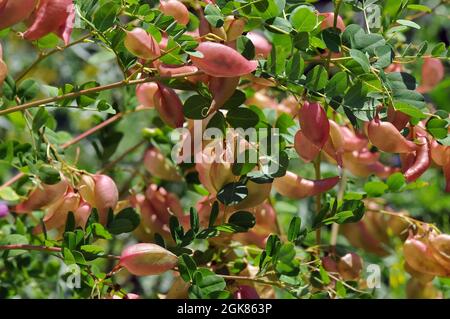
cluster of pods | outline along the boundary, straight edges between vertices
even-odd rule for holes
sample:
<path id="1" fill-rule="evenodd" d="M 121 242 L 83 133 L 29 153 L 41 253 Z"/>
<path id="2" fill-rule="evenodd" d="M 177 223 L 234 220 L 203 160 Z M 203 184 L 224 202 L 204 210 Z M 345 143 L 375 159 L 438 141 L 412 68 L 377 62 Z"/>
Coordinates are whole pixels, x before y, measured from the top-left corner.
<path id="1" fill-rule="evenodd" d="M 96 208 L 99 216 L 99 222 L 105 225 L 108 220 L 109 209 L 113 210 L 116 208 L 118 200 L 118 191 L 115 183 L 109 176 L 100 174 L 92 175 L 84 174 L 80 176 L 78 184 L 72 186 L 64 176 L 57 184 L 50 185 L 42 183 L 36 187 L 31 191 L 26 200 L 17 205 L 14 209 L 15 213 L 23 214 L 30 213 L 36 210 L 45 210 L 46 213 L 43 219 L 43 223 L 46 231 L 56 229 L 59 233 L 63 232 L 70 212 L 74 214 L 76 226 L 84 228 L 91 213 L 93 208 Z M 38 225 L 34 230 L 35 234 L 40 233 L 44 230 L 42 225 Z"/>

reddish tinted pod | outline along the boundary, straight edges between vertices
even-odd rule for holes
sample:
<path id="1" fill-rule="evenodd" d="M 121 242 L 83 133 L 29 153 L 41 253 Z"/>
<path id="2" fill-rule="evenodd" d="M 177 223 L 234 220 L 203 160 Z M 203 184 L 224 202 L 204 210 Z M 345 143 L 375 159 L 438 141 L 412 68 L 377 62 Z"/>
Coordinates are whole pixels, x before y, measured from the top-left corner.
<path id="1" fill-rule="evenodd" d="M 207 114 L 213 114 L 225 104 L 233 95 L 238 85 L 239 85 L 240 77 L 232 77 L 228 78 L 218 77 L 210 77 L 209 84 L 209 89 L 213 96 L 213 100 L 209 110 Z"/>
<path id="2" fill-rule="evenodd" d="M 363 262 L 360 256 L 354 253 L 348 253 L 339 259 L 337 266 L 339 273 L 344 280 L 353 280 L 358 279 L 360 275 L 363 267 Z"/>
<path id="3" fill-rule="evenodd" d="M 188 24 L 190 19 L 189 14 L 189 12 L 187 8 L 182 2 L 175 0 L 161 0 L 159 9 L 164 15 L 171 16 L 180 24 L 182 25 L 186 25 Z"/>
<path id="4" fill-rule="evenodd" d="M 265 58 L 269 56 L 272 50 L 272 46 L 269 42 L 264 36 L 259 33 L 255 32 L 248 32 L 246 36 L 250 39 L 253 44 L 255 48 L 255 52 L 256 58 Z"/>
<path id="5" fill-rule="evenodd" d="M 32 13 L 38 4 L 38 0 L 0 0 L 0 30 L 7 28 L 16 24 L 29 18 Z"/>
<path id="6" fill-rule="evenodd" d="M 117 204 L 119 195 L 117 187 L 115 183 L 109 176 L 105 175 L 94 175 L 95 186 L 94 190 L 95 198 L 95 207 L 97 208 L 99 216 L 99 220 L 103 225 L 107 223 L 108 218 L 108 214 L 110 209 L 114 210 Z"/>
<path id="7" fill-rule="evenodd" d="M 84 229 L 86 225 L 92 210 L 92 208 L 88 203 L 84 202 L 81 202 L 79 206 L 74 213 L 76 227 L 81 227 Z"/>
<path id="8" fill-rule="evenodd" d="M 426 244 L 422 238 L 416 236 L 407 239 L 403 246 L 403 251 L 405 260 L 411 268 L 419 272 L 432 275 L 441 276 L 446 276 L 447 272 L 445 268 L 439 264 L 439 262 L 434 258 L 432 249 Z"/>
<path id="9" fill-rule="evenodd" d="M 314 160 L 319 154 L 321 150 L 320 148 L 319 148 L 314 144 L 306 138 L 301 130 L 300 130 L 296 133 L 294 141 L 294 147 L 299 156 L 306 162 L 310 162 Z"/>
<path id="10" fill-rule="evenodd" d="M 158 66 L 159 74 L 162 76 L 170 76 L 194 73 L 198 71 L 198 68 L 194 66 L 190 65 L 177 65 L 159 64 Z"/>
<path id="11" fill-rule="evenodd" d="M 320 104 L 315 102 L 311 103 L 306 101 L 300 109 L 299 114 L 299 120 L 302 131 L 306 138 L 314 144 L 319 148 L 323 147 L 329 138 L 330 134 L 330 124 L 325 111 Z"/>
<path id="12" fill-rule="evenodd" d="M 234 298 L 237 299 L 260 299 L 260 298 L 255 288 L 250 286 L 242 285 L 237 288 L 237 289 L 234 293 Z"/>
<path id="13" fill-rule="evenodd" d="M 0 45 L 0 85 L 1 87 L 3 83 L 7 76 L 8 70 L 6 63 L 3 60 L 3 50 L 1 44 Z"/>
<path id="14" fill-rule="evenodd" d="M 408 123 L 410 119 L 411 118 L 407 115 L 401 112 L 396 110 L 391 106 L 389 106 L 387 110 L 387 120 L 391 123 L 400 131 L 405 128 Z"/>
<path id="15" fill-rule="evenodd" d="M 68 19 L 73 13 L 73 0 L 40 0 L 37 8 L 35 12 L 31 17 L 31 24 L 27 31 L 23 35 L 25 39 L 33 41 L 41 38 L 51 33 L 58 33 L 61 27 L 65 27 Z M 66 41 L 69 36 L 66 36 Z"/>
<path id="16" fill-rule="evenodd" d="M 445 191 L 450 193 L 450 159 L 447 159 L 447 160 L 443 167 L 444 176 L 446 181 L 446 186 Z"/>
<path id="17" fill-rule="evenodd" d="M 129 52 L 138 57 L 143 59 L 150 60 L 155 59 L 161 56 L 160 48 L 156 40 L 143 29 L 139 28 L 136 28 L 129 32 L 127 30 L 124 44 Z"/>
<path id="18" fill-rule="evenodd" d="M 122 253 L 120 259 L 120 264 L 124 267 L 131 273 L 137 276 L 144 276 L 161 274 L 175 267 L 178 261 L 177 256 L 160 246 L 154 244 L 140 243 L 126 248 Z"/>
<path id="19" fill-rule="evenodd" d="M 225 45 L 212 42 L 203 42 L 197 47 L 197 51 L 201 53 L 204 56 L 202 58 L 191 56 L 191 59 L 194 65 L 209 75 L 217 77 L 235 77 L 244 75 L 255 71 L 257 67 L 257 61 L 250 61 L 245 58 L 235 50 Z"/>
<path id="20" fill-rule="evenodd" d="M 70 189 L 65 196 L 50 206 L 43 220 L 46 230 L 56 229 L 65 226 L 69 212 L 75 212 L 79 206 L 80 200 L 80 195 L 75 193 Z M 35 233 L 39 233 L 41 230 L 41 226 L 35 227 Z"/>
<path id="21" fill-rule="evenodd" d="M 343 140 L 343 149 L 346 151 L 358 151 L 362 149 L 367 146 L 368 142 L 366 138 L 361 137 L 356 134 L 346 126 L 340 126 L 341 133 Z"/>
<path id="22" fill-rule="evenodd" d="M 384 152 L 393 153 L 407 153 L 412 152 L 416 150 L 416 144 L 408 140 L 398 131 L 394 125 L 388 122 L 383 122 L 378 119 L 373 119 L 375 120 L 370 121 L 367 129 L 368 133 L 368 137 L 371 143 L 379 149 Z"/>
<path id="23" fill-rule="evenodd" d="M 435 165 L 444 166 L 444 165 L 446 161 L 446 156 L 450 156 L 450 148 L 441 144 L 440 144 L 434 139 L 433 138 L 430 144 L 430 152 L 432 160 L 437 164 Z M 448 152 L 446 151 L 449 150 Z"/>
<path id="24" fill-rule="evenodd" d="M 75 8 L 73 4 L 72 4 L 68 10 L 69 10 L 69 14 L 64 24 L 60 26 L 56 33 L 64 42 L 66 45 L 70 43 L 70 39 L 73 29 L 75 18 Z"/>
<path id="25" fill-rule="evenodd" d="M 288 171 L 285 176 L 278 178 L 274 179 L 273 185 L 276 191 L 282 195 L 294 199 L 299 199 L 307 197 L 316 195 L 327 191 L 333 188 L 339 182 L 340 178 L 336 176 L 337 177 L 328 178 L 320 180 L 308 180 L 301 177 L 293 173 Z"/>
<path id="26" fill-rule="evenodd" d="M 333 27 L 334 25 L 334 13 L 332 12 L 327 12 L 323 13 L 319 13 L 319 16 L 325 17 L 324 18 L 322 21 L 320 26 L 321 30 L 322 30 Z M 341 16 L 338 15 L 337 20 L 336 26 L 342 33 L 345 29 L 345 24 Z"/>
<path id="27" fill-rule="evenodd" d="M 14 211 L 17 213 L 26 213 L 31 212 L 38 209 L 44 208 L 52 204 L 63 197 L 67 190 L 69 186 L 66 180 L 62 179 L 59 183 L 52 185 L 43 184 L 39 185 L 36 189 L 31 192 L 27 200 L 16 206 Z"/>
<path id="28" fill-rule="evenodd" d="M 146 107 L 151 108 L 155 106 L 154 98 L 158 90 L 158 86 L 155 82 L 151 82 L 149 83 L 145 83 L 141 84 L 136 87 L 136 96 L 138 101 L 142 106 Z"/>
<path id="29" fill-rule="evenodd" d="M 155 177 L 165 180 L 170 181 L 179 181 L 182 179 L 177 170 L 175 166 L 155 147 L 150 147 L 146 152 L 144 158 L 144 165 L 149 172 Z"/>
<path id="30" fill-rule="evenodd" d="M 430 240 L 429 240 L 432 253 L 434 257 L 443 267 L 447 269 L 447 270 L 450 275 L 450 235 L 446 234 L 435 235 L 431 236 Z"/>
<path id="31" fill-rule="evenodd" d="M 177 94 L 173 89 L 159 83 L 157 83 L 158 89 L 154 97 L 154 101 L 155 107 L 159 114 L 162 120 L 168 125 L 174 128 L 178 128 L 183 126 L 184 120 L 183 105 L 180 99 Z"/>
<path id="32" fill-rule="evenodd" d="M 430 158 L 430 151 L 427 138 L 422 136 L 418 138 L 419 143 L 416 153 L 414 161 L 410 167 L 405 171 L 404 175 L 407 182 L 412 182 L 418 179 L 422 175 L 424 174 L 426 170 L 430 167 L 431 163 Z"/>
<path id="33" fill-rule="evenodd" d="M 444 67 L 441 61 L 437 58 L 433 58 L 427 57 L 429 58 L 425 58 L 422 67 L 422 75 L 421 82 L 417 90 L 417 91 L 421 93 L 425 93 L 431 91 L 434 87 L 438 85 L 440 81 L 444 78 L 445 72 Z"/>
<path id="34" fill-rule="evenodd" d="M 237 19 L 233 16 L 227 16 L 224 23 L 224 28 L 226 32 L 228 42 L 233 41 L 234 41 L 240 36 L 241 36 L 245 28 L 246 22 L 244 19 Z"/>

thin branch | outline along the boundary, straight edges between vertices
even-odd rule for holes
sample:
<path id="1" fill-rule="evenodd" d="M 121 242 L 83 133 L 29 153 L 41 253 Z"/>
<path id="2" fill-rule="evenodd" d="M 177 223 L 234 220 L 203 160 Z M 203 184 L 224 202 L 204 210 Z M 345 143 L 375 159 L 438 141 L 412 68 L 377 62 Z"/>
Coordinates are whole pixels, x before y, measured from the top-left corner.
<path id="1" fill-rule="evenodd" d="M 74 99 L 80 96 L 85 95 L 91 94 L 114 89 L 119 88 L 126 86 L 136 85 L 149 82 L 153 82 L 168 79 L 182 78 L 197 75 L 203 73 L 200 71 L 193 72 L 169 76 L 159 76 L 151 77 L 129 81 L 125 80 L 105 85 L 73 92 L 58 96 L 52 97 L 30 102 L 25 104 L 16 106 L 0 111 L 0 116 L 28 109 L 35 107 L 60 101 L 67 99 Z"/>

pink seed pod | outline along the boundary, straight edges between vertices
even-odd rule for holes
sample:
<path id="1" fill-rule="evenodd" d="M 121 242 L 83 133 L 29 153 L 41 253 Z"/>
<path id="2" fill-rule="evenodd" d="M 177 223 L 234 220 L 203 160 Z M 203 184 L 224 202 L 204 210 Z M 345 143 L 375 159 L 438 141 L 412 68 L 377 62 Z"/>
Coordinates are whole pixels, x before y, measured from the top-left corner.
<path id="1" fill-rule="evenodd" d="M 336 176 L 337 177 L 328 178 L 320 180 L 308 180 L 301 177 L 292 172 L 288 171 L 285 176 L 278 178 L 274 179 L 273 185 L 276 191 L 282 195 L 292 199 L 301 199 L 307 197 L 318 195 L 331 189 L 339 182 L 340 178 Z"/>
<path id="2" fill-rule="evenodd" d="M 313 103 L 305 102 L 301 108 L 299 112 L 299 120 L 302 131 L 306 138 L 314 144 L 321 149 L 325 144 L 329 138 L 330 132 L 330 125 L 325 111 L 320 104 L 315 102 Z"/>
<path id="3" fill-rule="evenodd" d="M 364 138 L 356 134 L 347 127 L 345 126 L 340 126 L 341 132 L 342 137 L 344 141 L 343 147 L 345 151 L 359 151 L 365 147 L 367 147 L 368 141 Z"/>
<path id="4" fill-rule="evenodd" d="M 85 202 L 81 202 L 79 206 L 74 212 L 75 222 L 76 227 L 81 227 L 84 229 L 86 225 L 92 210 L 92 206 Z"/>
<path id="5" fill-rule="evenodd" d="M 338 271 L 337 262 L 330 256 L 326 256 L 321 258 L 322 265 L 324 269 L 328 272 L 336 273 L 340 272 Z"/>
<path id="6" fill-rule="evenodd" d="M 323 16 L 325 18 L 322 21 L 320 26 L 321 30 L 335 26 L 334 25 L 334 13 L 332 12 L 327 12 L 323 13 L 319 13 L 319 16 Z M 342 18 L 338 14 L 336 27 L 343 32 L 345 29 L 345 24 Z"/>
<path id="7" fill-rule="evenodd" d="M 190 65 L 177 65 L 159 64 L 157 67 L 161 76 L 171 76 L 183 74 L 194 73 L 198 71 L 198 68 L 194 66 Z"/>
<path id="8" fill-rule="evenodd" d="M 299 156 L 306 162 L 310 162 L 314 160 L 319 154 L 321 150 L 321 148 L 319 148 L 314 144 L 307 138 L 305 136 L 301 130 L 299 130 L 296 134 L 294 140 L 294 147 Z"/>
<path id="9" fill-rule="evenodd" d="M 209 86 L 209 90 L 212 92 L 213 100 L 209 110 L 209 114 L 213 114 L 225 104 L 233 95 L 240 81 L 240 77 L 232 77 L 228 78 L 216 77 L 210 77 Z"/>
<path id="10" fill-rule="evenodd" d="M 0 87 L 1 87 L 3 83 L 7 76 L 8 72 L 8 68 L 6 64 L 3 60 L 3 50 L 1 44 L 0 45 Z"/>
<path id="11" fill-rule="evenodd" d="M 431 163 L 430 158 L 430 151 L 427 138 L 420 135 L 417 140 L 421 143 L 417 148 L 416 154 L 413 158 L 413 162 L 409 168 L 405 171 L 404 175 L 407 182 L 412 182 L 418 179 L 422 175 L 424 174 L 426 170 L 430 167 Z"/>
<path id="12" fill-rule="evenodd" d="M 367 131 L 369 140 L 372 144 L 382 151 L 389 153 L 409 153 L 415 151 L 417 147 L 413 142 L 409 141 L 396 129 L 394 125 L 388 122 L 382 122 L 378 119 L 375 119 L 369 122 Z"/>
<path id="13" fill-rule="evenodd" d="M 416 90 L 421 93 L 426 93 L 430 91 L 439 84 L 440 81 L 444 78 L 445 74 L 444 66 L 440 60 L 436 58 L 425 58 L 422 67 L 422 76 L 420 85 Z"/>
<path id="14" fill-rule="evenodd" d="M 83 200 L 92 206 L 95 206 L 95 181 L 93 177 L 89 175 L 82 175 L 80 179 L 80 181 L 77 187 L 77 189 L 81 196 Z"/>
<path id="15" fill-rule="evenodd" d="M 226 40 L 229 42 L 234 41 L 240 36 L 241 36 L 244 31 L 246 23 L 247 22 L 243 19 L 238 19 L 233 16 L 226 16 L 224 24 L 224 28 L 226 32 L 227 38 Z"/>
<path id="16" fill-rule="evenodd" d="M 431 237 L 429 241 L 431 250 L 434 257 L 439 263 L 441 265 L 447 270 L 448 274 L 450 274 L 450 235 L 446 234 L 438 234 L 440 235 L 429 236 Z"/>
<path id="17" fill-rule="evenodd" d="M 445 191 L 449 193 L 450 193 L 450 161 L 448 157 L 447 160 L 443 167 L 443 171 L 446 182 L 446 186 Z"/>
<path id="18" fill-rule="evenodd" d="M 66 192 L 69 186 L 66 180 L 62 177 L 61 181 L 56 184 L 52 185 L 43 184 L 39 185 L 36 189 L 32 191 L 28 197 L 28 199 L 16 206 L 14 211 L 17 213 L 28 213 L 38 209 L 44 208 L 54 203 L 58 200 L 61 199 Z"/>
<path id="19" fill-rule="evenodd" d="M 153 214 L 164 224 L 168 225 L 171 214 L 178 216 L 183 216 L 183 209 L 180 202 L 178 198 L 175 194 L 169 192 L 165 189 L 155 184 L 151 184 L 147 189 L 145 194 L 146 198 L 151 206 Z"/>
<path id="20" fill-rule="evenodd" d="M 150 147 L 146 152 L 144 158 L 144 165 L 150 174 L 156 177 L 164 180 L 176 182 L 182 180 L 182 178 L 179 174 L 175 166 L 155 147 Z"/>
<path id="21" fill-rule="evenodd" d="M 141 28 L 136 28 L 131 31 L 127 31 L 124 43 L 125 46 L 129 52 L 138 57 L 146 60 L 150 60 L 155 59 L 161 56 L 160 48 L 156 40 L 143 29 Z"/>
<path id="22" fill-rule="evenodd" d="M 67 46 L 70 42 L 70 38 L 73 30 L 75 19 L 76 14 L 74 5 L 72 4 L 69 8 L 69 14 L 64 24 L 62 24 L 56 32 L 56 33 L 64 42 Z"/>
<path id="23" fill-rule="evenodd" d="M 446 276 L 448 272 L 444 267 L 440 265 L 436 259 L 434 258 L 432 250 L 428 244 L 424 240 L 417 236 L 407 238 L 403 246 L 403 251 L 405 260 L 411 268 L 419 272 L 432 275 L 441 276 Z"/>
<path id="24" fill-rule="evenodd" d="M 80 202 L 80 195 L 75 193 L 69 189 L 65 196 L 50 206 L 43 220 L 46 230 L 56 229 L 65 226 L 69 212 L 75 213 L 78 207 Z M 35 230 L 35 232 L 39 233 L 41 229 L 39 225 Z"/>
<path id="25" fill-rule="evenodd" d="M 0 30 L 7 28 L 27 19 L 31 14 L 37 6 L 38 0 L 0 0 Z"/>
<path id="26" fill-rule="evenodd" d="M 446 157 L 450 157 L 450 148 L 447 146 L 441 145 L 434 139 L 433 138 L 430 144 L 430 151 L 431 157 L 434 163 L 439 166 L 444 166 L 444 165 L 446 161 Z"/>
<path id="27" fill-rule="evenodd" d="M 155 106 L 154 98 L 158 90 L 158 86 L 155 82 L 151 82 L 149 83 L 145 83 L 141 84 L 136 87 L 136 96 L 138 101 L 142 106 L 146 107 L 151 108 Z"/>
<path id="28" fill-rule="evenodd" d="M 234 298 L 237 299 L 260 299 L 260 298 L 255 288 L 250 286 L 244 285 L 240 285 L 234 293 Z"/>
<path id="29" fill-rule="evenodd" d="M 27 31 L 23 35 L 25 39 L 32 41 L 37 40 L 53 32 L 57 34 L 61 27 L 66 25 L 68 19 L 73 13 L 73 0 L 40 0 L 37 8 L 31 17 L 31 24 Z M 65 40 L 68 39 L 67 35 Z"/>
<path id="30" fill-rule="evenodd" d="M 401 112 L 396 110 L 391 106 L 389 106 L 387 110 L 387 120 L 395 126 L 399 131 L 405 128 L 408 123 L 410 119 L 411 118 L 407 115 Z"/>
<path id="31" fill-rule="evenodd" d="M 154 94 L 154 101 L 155 107 L 159 114 L 159 115 L 164 122 L 171 127 L 176 128 L 182 127 L 184 122 L 183 104 L 175 91 L 171 88 L 165 86 L 157 82 L 158 87 L 158 91 Z"/>
<path id="32" fill-rule="evenodd" d="M 252 72 L 256 70 L 258 64 L 257 61 L 250 61 L 245 58 L 235 50 L 225 45 L 212 42 L 203 42 L 197 47 L 197 51 L 201 53 L 204 56 L 202 58 L 191 56 L 192 63 L 202 71 L 209 75 L 217 77 L 235 77 L 244 75 Z"/>
<path id="33" fill-rule="evenodd" d="M 272 50 L 272 46 L 269 42 L 264 36 L 259 33 L 255 32 L 248 32 L 246 36 L 246 37 L 250 39 L 253 44 L 255 48 L 255 53 L 257 58 L 267 58 L 270 54 Z"/>
<path id="34" fill-rule="evenodd" d="M 348 253 L 340 258 L 337 264 L 338 271 L 344 280 L 353 280 L 358 279 L 360 275 L 363 267 L 363 262 L 360 256 L 354 253 Z"/>
<path id="35" fill-rule="evenodd" d="M 138 276 L 159 275 L 175 267 L 178 261 L 177 256 L 165 249 L 155 244 L 141 243 L 127 247 L 122 253 L 120 260 L 120 264 L 128 270 L 131 274 Z"/>
<path id="36" fill-rule="evenodd" d="M 97 208 L 99 216 L 99 220 L 102 225 L 106 224 L 108 217 L 108 213 L 110 209 L 114 210 L 117 204 L 119 195 L 117 187 L 115 183 L 109 176 L 103 175 L 94 175 L 95 185 L 95 190 L 94 188 L 95 196 L 95 207 Z"/>
<path id="37" fill-rule="evenodd" d="M 180 24 L 182 25 L 186 25 L 188 24 L 190 19 L 189 14 L 189 12 L 187 8 L 184 4 L 179 1 L 175 0 L 161 0 L 159 9 L 164 15 L 171 16 Z"/>

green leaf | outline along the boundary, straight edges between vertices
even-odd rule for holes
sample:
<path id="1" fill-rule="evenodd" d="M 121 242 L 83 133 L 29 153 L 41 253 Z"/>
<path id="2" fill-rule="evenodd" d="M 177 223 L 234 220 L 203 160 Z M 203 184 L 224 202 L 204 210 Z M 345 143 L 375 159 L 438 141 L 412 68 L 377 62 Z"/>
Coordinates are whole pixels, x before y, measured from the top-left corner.
<path id="1" fill-rule="evenodd" d="M 193 283 L 198 287 L 201 292 L 202 296 L 206 296 L 214 292 L 219 291 L 223 291 L 226 286 L 225 280 L 210 270 L 205 268 L 198 268 L 195 272 L 193 276 Z"/>
<path id="2" fill-rule="evenodd" d="M 297 239 L 300 234 L 301 221 L 300 217 L 296 216 L 294 217 L 293 217 L 290 223 L 288 233 L 288 240 L 290 241 L 294 241 Z"/>
<path id="3" fill-rule="evenodd" d="M 283 34 L 288 35 L 292 31 L 292 27 L 291 23 L 287 20 L 279 17 L 275 17 L 266 21 L 265 26 L 266 29 L 274 33 L 279 34 Z"/>
<path id="4" fill-rule="evenodd" d="M 332 52 L 339 53 L 340 51 L 341 41 L 340 34 L 340 30 L 336 28 L 328 28 L 322 31 L 322 37 L 324 41 L 327 46 Z"/>
<path id="5" fill-rule="evenodd" d="M 313 68 L 313 69 L 309 71 L 306 77 L 306 87 L 314 92 L 319 91 L 325 88 L 327 84 L 328 80 L 328 74 L 326 70 L 323 66 L 319 65 L 318 65 Z"/>
<path id="6" fill-rule="evenodd" d="M 20 83 L 20 84 L 17 89 L 17 94 L 21 100 L 26 101 L 28 101 L 34 99 L 38 94 L 40 90 L 39 84 L 34 80 L 32 79 L 27 79 Z"/>
<path id="7" fill-rule="evenodd" d="M 377 60 L 374 64 L 374 66 L 380 69 L 386 68 L 388 66 L 392 63 L 394 56 L 394 54 L 392 49 L 389 45 L 386 45 L 378 47 L 375 50 L 375 55 L 377 56 Z"/>
<path id="8" fill-rule="evenodd" d="M 232 214 L 228 220 L 228 223 L 235 225 L 244 229 L 247 230 L 255 226 L 256 222 L 256 220 L 253 214 L 249 212 L 245 211 L 239 211 L 237 212 Z"/>
<path id="9" fill-rule="evenodd" d="M 207 21 L 208 21 L 210 25 L 216 28 L 219 28 L 223 26 L 225 18 L 220 10 L 216 5 L 212 4 L 208 4 L 205 8 L 204 11 L 205 17 Z"/>
<path id="10" fill-rule="evenodd" d="M 104 255 L 104 250 L 102 247 L 95 245 L 82 245 L 80 248 L 80 250 L 83 254 L 86 259 L 90 261 L 93 260 L 94 260 L 99 257 Z"/>
<path id="11" fill-rule="evenodd" d="M 133 208 L 126 208 L 118 213 L 114 218 L 110 224 L 109 223 L 108 229 L 110 233 L 115 234 L 127 233 L 131 232 L 139 226 L 140 222 L 140 218 Z"/>
<path id="12" fill-rule="evenodd" d="M 191 228 L 195 234 L 196 233 L 199 231 L 199 216 L 197 211 L 195 208 L 191 207 L 190 212 L 190 224 Z"/>
<path id="13" fill-rule="evenodd" d="M 399 20 L 395 21 L 401 25 L 409 27 L 416 29 L 420 29 L 422 27 L 416 23 L 412 21 L 408 20 L 399 19 Z"/>
<path id="14" fill-rule="evenodd" d="M 236 90 L 230 99 L 226 102 L 222 108 L 225 109 L 230 109 L 238 107 L 245 103 L 245 102 L 247 98 L 245 93 L 239 90 Z"/>
<path id="15" fill-rule="evenodd" d="M 182 255 L 178 257 L 178 266 L 181 278 L 185 281 L 188 282 L 190 281 L 194 278 L 194 274 L 197 269 L 197 265 L 193 258 L 186 254 L 182 254 Z"/>
<path id="16" fill-rule="evenodd" d="M 316 14 L 308 7 L 298 7 L 292 12 L 290 17 L 290 21 L 293 27 L 299 32 L 309 32 L 314 30 L 318 23 L 318 19 Z"/>
<path id="17" fill-rule="evenodd" d="M 326 95 L 332 97 L 337 96 L 343 94 L 346 90 L 348 86 L 348 78 L 346 72 L 342 71 L 337 73 L 329 80 L 329 81 L 325 89 L 325 91 Z"/>
<path id="18" fill-rule="evenodd" d="M 183 107 L 183 111 L 186 118 L 200 120 L 206 118 L 211 104 L 211 100 L 203 96 L 199 95 L 193 95 L 186 100 Z"/>
<path id="19" fill-rule="evenodd" d="M 344 97 L 344 104 L 349 107 L 354 108 L 362 108 L 367 99 L 367 95 L 368 91 L 367 86 L 363 85 L 361 81 L 357 81 L 347 92 Z"/>
<path id="20" fill-rule="evenodd" d="M 237 38 L 236 43 L 236 47 L 237 51 L 243 55 L 246 59 L 251 60 L 255 57 L 255 47 L 253 43 L 248 37 L 244 36 L 241 36 Z"/>
<path id="21" fill-rule="evenodd" d="M 46 184 L 51 185 L 53 185 L 59 182 L 61 178 L 60 173 L 58 170 L 49 165 L 45 164 L 39 168 L 39 170 L 38 175 L 41 181 Z"/>
<path id="22" fill-rule="evenodd" d="M 390 175 L 386 182 L 387 185 L 390 191 L 395 192 L 399 191 L 406 183 L 406 181 L 405 177 L 402 173 L 398 172 L 391 175 Z"/>
<path id="23" fill-rule="evenodd" d="M 370 68 L 370 65 L 368 57 L 362 52 L 354 49 L 350 49 L 350 55 L 362 68 L 365 72 L 369 72 Z"/>
<path id="24" fill-rule="evenodd" d="M 243 200 L 248 196 L 248 190 L 246 186 L 238 182 L 234 182 L 232 183 L 226 184 L 217 194 L 217 199 L 223 204 L 228 206 L 232 206 L 237 204 Z"/>
<path id="25" fill-rule="evenodd" d="M 431 8 L 428 7 L 424 5 L 416 4 L 409 4 L 408 3 L 407 8 L 411 10 L 424 12 L 428 13 L 432 12 Z"/>
<path id="26" fill-rule="evenodd" d="M 431 50 L 431 55 L 434 57 L 440 57 L 446 50 L 446 46 L 444 42 L 441 42 L 439 43 L 433 47 L 432 52 Z"/>
<path id="27" fill-rule="evenodd" d="M 372 182 L 367 182 L 364 186 L 364 190 L 368 195 L 370 197 L 379 197 L 384 194 L 387 189 L 388 189 L 388 185 L 380 181 L 370 181 Z"/>
<path id="28" fill-rule="evenodd" d="M 216 201 L 215 200 L 212 206 L 210 215 L 209 220 L 209 227 L 213 227 L 219 214 L 219 203 Z"/>
<path id="29" fill-rule="evenodd" d="M 93 15 L 93 19 L 92 21 L 96 28 L 101 31 L 105 31 L 110 28 L 114 25 L 118 16 L 118 12 L 120 8 L 115 1 L 108 1 L 101 4 L 95 11 Z"/>
<path id="30" fill-rule="evenodd" d="M 0 188 L 0 198 L 6 201 L 13 202 L 20 200 L 20 198 L 19 196 L 11 187 L 7 186 L 5 187 Z"/>
<path id="31" fill-rule="evenodd" d="M 437 139 L 443 139 L 447 137 L 448 133 L 448 123 L 446 120 L 434 117 L 429 120 L 426 125 L 427 131 Z"/>
<path id="32" fill-rule="evenodd" d="M 234 128 L 238 128 L 247 129 L 251 127 L 255 127 L 259 122 L 259 118 L 257 114 L 252 110 L 248 108 L 240 107 L 236 107 L 238 108 L 233 108 L 229 110 L 226 116 L 226 121 Z"/>
<path id="33" fill-rule="evenodd" d="M 414 106 L 404 102 L 394 100 L 394 107 L 396 110 L 401 112 L 412 117 L 413 118 L 419 119 L 421 120 L 426 118 L 427 117 L 421 110 Z"/>
<path id="34" fill-rule="evenodd" d="M 40 107 L 36 113 L 36 114 L 33 119 L 32 127 L 33 131 L 37 132 L 42 126 L 44 126 L 49 118 L 49 115 L 45 107 Z"/>

